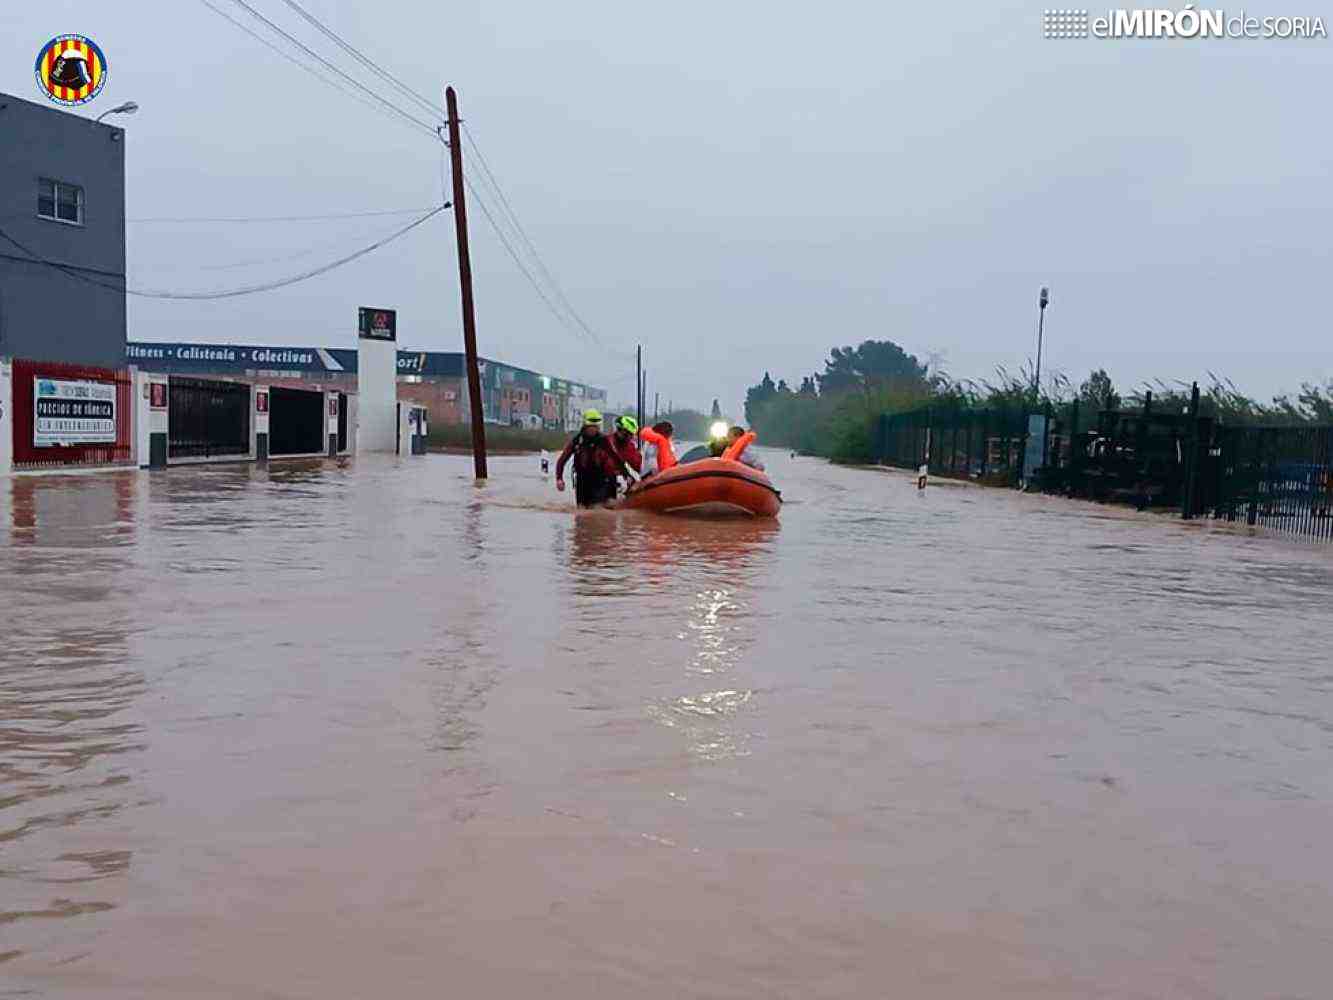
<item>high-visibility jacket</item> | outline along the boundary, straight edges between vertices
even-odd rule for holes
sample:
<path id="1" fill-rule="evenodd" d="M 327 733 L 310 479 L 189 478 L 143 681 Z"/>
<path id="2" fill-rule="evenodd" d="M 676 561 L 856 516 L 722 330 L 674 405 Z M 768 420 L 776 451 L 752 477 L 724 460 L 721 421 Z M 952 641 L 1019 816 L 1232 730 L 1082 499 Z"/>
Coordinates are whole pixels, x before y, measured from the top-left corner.
<path id="1" fill-rule="evenodd" d="M 726 460 L 739 461 L 741 456 L 749 445 L 756 439 L 756 435 L 754 431 L 747 431 L 725 449 L 723 453 L 722 458 Z"/>
<path id="2" fill-rule="evenodd" d="M 677 458 L 674 452 L 671 439 L 648 427 L 640 429 L 641 437 L 656 448 L 658 471 L 666 471 L 677 464 Z"/>

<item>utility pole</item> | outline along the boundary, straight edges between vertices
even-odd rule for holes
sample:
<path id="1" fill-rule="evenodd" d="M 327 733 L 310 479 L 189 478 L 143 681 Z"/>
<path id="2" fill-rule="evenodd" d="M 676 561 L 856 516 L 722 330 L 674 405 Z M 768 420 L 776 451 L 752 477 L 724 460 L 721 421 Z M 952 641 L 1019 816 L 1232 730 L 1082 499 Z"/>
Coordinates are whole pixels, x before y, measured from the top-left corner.
<path id="1" fill-rule="evenodd" d="M 469 394 L 475 478 L 480 481 L 487 479 L 487 465 L 483 411 L 476 339 L 473 292 L 464 191 L 464 181 L 459 121 L 455 90 L 451 86 L 446 88 L 446 96 L 454 210 L 457 242 L 465 352 Z"/>
<path id="2" fill-rule="evenodd" d="M 637 419 L 641 427 L 643 416 L 643 383 L 642 356 L 642 346 L 638 345 L 636 353 L 636 397 Z"/>
<path id="3" fill-rule="evenodd" d="M 660 392 L 655 392 L 655 396 L 653 416 L 654 424 L 658 421 L 659 416 L 660 398 Z"/>

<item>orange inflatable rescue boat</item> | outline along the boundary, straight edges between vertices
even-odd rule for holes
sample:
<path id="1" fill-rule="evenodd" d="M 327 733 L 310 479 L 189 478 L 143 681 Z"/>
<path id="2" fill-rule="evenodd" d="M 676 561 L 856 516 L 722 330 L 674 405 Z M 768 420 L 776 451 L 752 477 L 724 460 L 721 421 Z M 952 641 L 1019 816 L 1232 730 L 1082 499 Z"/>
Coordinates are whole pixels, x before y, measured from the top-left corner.
<path id="1" fill-rule="evenodd" d="M 766 475 L 739 462 L 725 458 L 705 458 L 680 464 L 639 482 L 628 490 L 621 503 L 622 508 L 669 512 L 712 514 L 746 514 L 758 517 L 776 517 L 781 506 L 781 495 Z"/>

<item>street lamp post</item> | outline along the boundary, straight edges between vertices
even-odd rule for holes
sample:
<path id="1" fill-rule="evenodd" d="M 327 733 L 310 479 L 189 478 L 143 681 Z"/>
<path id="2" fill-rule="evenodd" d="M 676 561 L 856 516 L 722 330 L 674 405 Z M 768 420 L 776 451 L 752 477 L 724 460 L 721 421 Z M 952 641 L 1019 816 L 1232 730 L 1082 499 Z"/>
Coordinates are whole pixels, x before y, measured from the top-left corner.
<path id="1" fill-rule="evenodd" d="M 101 122 L 104 117 L 114 114 L 135 114 L 139 109 L 139 105 L 135 102 L 129 101 L 103 112 L 95 118 L 95 122 Z"/>
<path id="2" fill-rule="evenodd" d="M 1044 314 L 1049 302 L 1049 288 L 1042 285 L 1039 296 L 1039 320 L 1038 343 L 1034 376 L 1034 402 L 1040 402 L 1040 378 L 1044 328 Z"/>

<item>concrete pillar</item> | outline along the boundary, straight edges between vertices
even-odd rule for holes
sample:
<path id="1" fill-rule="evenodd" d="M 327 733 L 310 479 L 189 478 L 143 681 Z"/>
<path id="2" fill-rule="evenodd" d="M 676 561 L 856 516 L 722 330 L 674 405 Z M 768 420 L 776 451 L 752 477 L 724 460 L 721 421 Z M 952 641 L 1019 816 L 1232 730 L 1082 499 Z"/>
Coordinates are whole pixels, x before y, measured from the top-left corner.
<path id="1" fill-rule="evenodd" d="M 253 453 L 257 462 L 267 463 L 269 456 L 269 386 L 256 384 L 253 388 L 253 404 L 252 408 L 254 432 Z"/>
<path id="2" fill-rule="evenodd" d="M 8 360 L 0 359 L 0 478 L 12 474 L 14 425 L 13 412 L 13 388 L 11 364 Z"/>
<path id="3" fill-rule="evenodd" d="M 397 453 L 406 456 L 412 454 L 412 443 L 414 435 L 415 411 L 414 405 L 404 400 L 397 408 L 398 421 L 397 440 Z"/>
<path id="4" fill-rule="evenodd" d="M 134 461 L 142 468 L 161 468 L 167 465 L 168 423 L 169 416 L 168 403 L 169 388 L 167 376 L 134 370 L 133 375 L 133 398 L 136 409 L 134 422 L 135 436 Z"/>
<path id="5" fill-rule="evenodd" d="M 375 330 L 370 337 L 364 325 L 358 343 L 358 369 L 357 384 L 359 429 L 357 447 L 359 451 L 394 453 L 397 447 L 397 356 L 396 333 L 392 328 Z"/>
<path id="6" fill-rule="evenodd" d="M 338 434 L 339 394 L 335 391 L 325 391 L 327 417 L 326 422 L 327 453 L 328 457 L 338 457 Z"/>
<path id="7" fill-rule="evenodd" d="M 12 543 L 12 490 L 14 481 L 12 477 L 14 424 L 12 402 L 12 373 L 10 361 L 0 358 L 0 544 L 8 545 Z"/>

